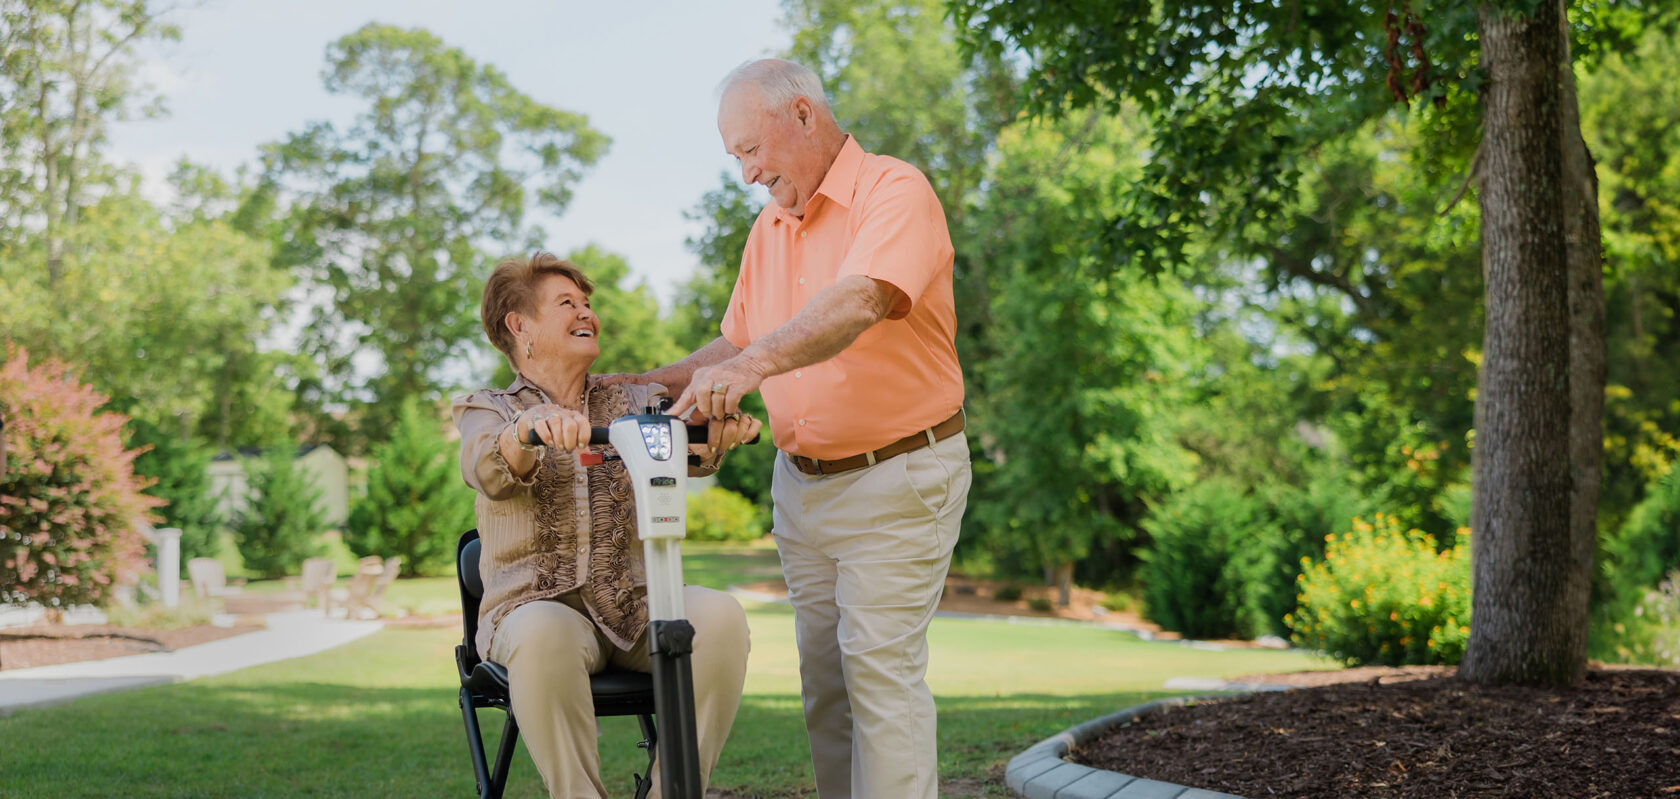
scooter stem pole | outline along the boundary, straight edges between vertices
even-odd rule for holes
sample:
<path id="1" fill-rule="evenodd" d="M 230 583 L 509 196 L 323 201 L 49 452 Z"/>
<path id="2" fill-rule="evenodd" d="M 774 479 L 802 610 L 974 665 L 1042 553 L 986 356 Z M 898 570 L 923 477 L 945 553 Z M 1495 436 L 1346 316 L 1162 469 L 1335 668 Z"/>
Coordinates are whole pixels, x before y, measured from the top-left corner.
<path id="1" fill-rule="evenodd" d="M 650 622 L 650 656 L 655 692 L 655 709 L 659 726 L 658 755 L 663 796 L 685 799 L 701 799 L 699 788 L 701 784 L 692 675 L 691 655 L 694 630 L 686 619 L 673 620 L 657 620 Z"/>
<path id="2" fill-rule="evenodd" d="M 645 414 L 618 418 L 609 426 L 609 439 L 623 461 L 635 492 L 638 532 L 644 546 L 649 607 L 649 649 L 659 733 L 657 746 L 662 794 L 666 799 L 702 799 L 691 663 L 694 629 L 685 616 L 680 541 L 686 534 L 687 430 L 680 420 L 661 414 Z"/>

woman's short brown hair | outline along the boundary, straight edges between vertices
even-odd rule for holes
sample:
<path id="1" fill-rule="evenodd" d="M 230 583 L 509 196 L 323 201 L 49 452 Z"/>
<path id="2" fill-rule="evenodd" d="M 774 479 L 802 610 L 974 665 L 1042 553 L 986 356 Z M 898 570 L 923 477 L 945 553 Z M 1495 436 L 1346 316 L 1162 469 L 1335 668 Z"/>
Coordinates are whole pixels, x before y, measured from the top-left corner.
<path id="1" fill-rule="evenodd" d="M 513 363 L 516 340 L 504 321 L 509 311 L 534 316 L 537 302 L 537 288 L 545 277 L 555 275 L 567 277 L 587 296 L 593 293 L 593 284 L 576 265 L 549 252 L 540 251 L 531 255 L 505 258 L 496 265 L 486 282 L 481 303 L 481 321 L 490 342 Z"/>

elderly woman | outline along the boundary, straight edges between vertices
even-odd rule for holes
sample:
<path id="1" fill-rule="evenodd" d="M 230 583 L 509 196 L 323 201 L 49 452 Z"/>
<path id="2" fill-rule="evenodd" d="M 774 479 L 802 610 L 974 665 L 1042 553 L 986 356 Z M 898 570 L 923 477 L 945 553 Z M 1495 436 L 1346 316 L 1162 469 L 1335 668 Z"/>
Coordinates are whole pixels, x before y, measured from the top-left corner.
<path id="1" fill-rule="evenodd" d="M 591 283 L 577 267 L 546 252 L 498 263 L 485 286 L 480 315 L 489 340 L 509 359 L 519 376 L 506 390 L 485 389 L 454 402 L 453 416 L 461 435 L 462 476 L 478 493 L 475 506 L 482 543 L 481 568 L 484 590 L 476 644 L 480 655 L 508 667 L 512 705 L 530 753 L 552 797 L 604 797 L 588 676 L 611 666 L 650 672 L 645 572 L 628 474 L 619 460 L 585 469 L 579 460 L 593 426 L 605 426 L 621 415 L 639 412 L 665 392 L 659 385 L 604 385 L 588 371 L 600 353 L 601 320 L 590 307 Z M 743 686 L 749 641 L 744 612 L 728 594 L 688 585 L 683 596 L 688 617 L 696 632 L 691 658 L 701 775 L 708 779 L 735 716 Z M 691 447 L 704 460 L 694 473 L 714 472 L 724 451 L 756 434 L 761 423 L 746 416 L 712 423 L 708 444 Z M 536 431 L 543 445 L 527 445 L 529 431 Z"/>

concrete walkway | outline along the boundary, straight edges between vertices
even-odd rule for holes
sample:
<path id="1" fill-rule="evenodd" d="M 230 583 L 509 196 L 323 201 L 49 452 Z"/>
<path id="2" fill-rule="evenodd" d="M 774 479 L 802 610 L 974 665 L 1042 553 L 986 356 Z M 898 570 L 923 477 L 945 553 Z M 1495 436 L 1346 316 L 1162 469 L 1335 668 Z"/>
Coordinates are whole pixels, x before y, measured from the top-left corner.
<path id="1" fill-rule="evenodd" d="M 382 628 L 382 621 L 326 620 L 318 610 L 267 614 L 267 629 L 231 637 L 170 652 L 153 653 L 0 672 L 0 717 L 19 709 L 46 706 L 96 694 L 217 675 L 253 666 L 318 653 L 362 638 Z"/>

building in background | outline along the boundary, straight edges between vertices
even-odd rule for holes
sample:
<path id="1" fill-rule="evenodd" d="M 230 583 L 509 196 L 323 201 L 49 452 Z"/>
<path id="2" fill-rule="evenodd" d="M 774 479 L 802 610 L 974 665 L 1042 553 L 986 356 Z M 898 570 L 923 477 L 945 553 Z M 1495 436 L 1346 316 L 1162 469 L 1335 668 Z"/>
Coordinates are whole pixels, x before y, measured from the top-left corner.
<path id="1" fill-rule="evenodd" d="M 342 528 L 348 516 L 350 489 L 350 469 L 346 459 L 328 445 L 312 445 L 301 449 L 295 459 L 295 465 L 313 479 L 321 494 L 317 505 L 329 527 Z M 223 452 L 214 457 L 208 468 L 211 492 L 217 497 L 217 510 L 223 519 L 231 519 L 248 507 L 250 491 L 244 469 L 244 462 L 264 455 L 261 449 L 242 449 L 237 452 Z"/>

